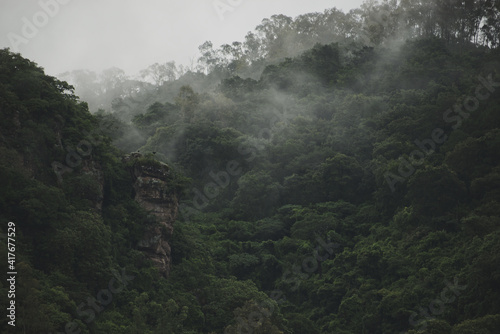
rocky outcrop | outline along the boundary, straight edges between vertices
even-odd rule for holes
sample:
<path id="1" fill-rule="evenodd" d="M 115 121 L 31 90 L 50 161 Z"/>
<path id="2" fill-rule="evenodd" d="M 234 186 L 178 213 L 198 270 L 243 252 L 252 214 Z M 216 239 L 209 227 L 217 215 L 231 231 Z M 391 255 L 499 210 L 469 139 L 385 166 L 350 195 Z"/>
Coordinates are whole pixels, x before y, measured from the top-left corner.
<path id="1" fill-rule="evenodd" d="M 146 159 L 139 153 L 133 153 L 124 157 L 123 160 L 129 168 L 134 182 L 133 186 L 135 191 L 135 200 L 146 210 L 151 214 L 152 221 L 148 222 L 143 236 L 138 244 L 138 248 L 145 253 L 148 258 L 152 261 L 164 277 L 168 277 L 170 269 L 171 259 L 171 249 L 169 242 L 173 233 L 173 225 L 177 217 L 178 211 L 178 197 L 171 183 L 171 172 L 169 166 L 163 163 L 150 159 Z"/>

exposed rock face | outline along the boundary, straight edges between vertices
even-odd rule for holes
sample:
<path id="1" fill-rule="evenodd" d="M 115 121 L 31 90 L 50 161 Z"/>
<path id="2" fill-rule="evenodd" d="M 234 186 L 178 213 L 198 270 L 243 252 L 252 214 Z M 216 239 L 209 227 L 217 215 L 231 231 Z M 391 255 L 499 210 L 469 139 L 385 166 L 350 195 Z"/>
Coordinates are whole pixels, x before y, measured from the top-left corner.
<path id="1" fill-rule="evenodd" d="M 156 161 L 153 163 L 145 161 L 140 153 L 133 153 L 124 157 L 123 161 L 132 163 L 130 169 L 134 181 L 135 199 L 140 205 L 152 215 L 154 221 L 147 224 L 143 237 L 138 244 L 138 248 L 145 253 L 148 258 L 154 263 L 164 277 L 168 277 L 170 269 L 171 257 L 171 250 L 169 241 L 173 233 L 173 225 L 177 217 L 178 211 L 178 198 L 170 183 L 170 169 L 168 165 Z"/>

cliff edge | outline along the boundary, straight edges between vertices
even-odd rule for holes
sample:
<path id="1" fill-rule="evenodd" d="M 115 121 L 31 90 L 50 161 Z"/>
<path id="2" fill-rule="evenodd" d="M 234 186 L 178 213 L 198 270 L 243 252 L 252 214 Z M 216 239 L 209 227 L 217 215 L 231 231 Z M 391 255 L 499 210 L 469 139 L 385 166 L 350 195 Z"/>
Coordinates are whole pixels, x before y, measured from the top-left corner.
<path id="1" fill-rule="evenodd" d="M 138 248 L 145 253 L 148 258 L 152 261 L 164 277 L 168 277 L 170 271 L 171 257 L 171 249 L 169 242 L 173 233 L 173 225 L 177 217 L 178 211 L 178 196 L 175 189 L 172 184 L 172 177 L 170 167 L 166 164 L 144 156 L 139 153 L 132 153 L 123 157 L 123 162 L 127 164 L 134 182 L 133 187 L 135 191 L 135 200 L 146 210 L 151 214 L 151 220 L 147 225 L 143 236 L 138 244 Z"/>

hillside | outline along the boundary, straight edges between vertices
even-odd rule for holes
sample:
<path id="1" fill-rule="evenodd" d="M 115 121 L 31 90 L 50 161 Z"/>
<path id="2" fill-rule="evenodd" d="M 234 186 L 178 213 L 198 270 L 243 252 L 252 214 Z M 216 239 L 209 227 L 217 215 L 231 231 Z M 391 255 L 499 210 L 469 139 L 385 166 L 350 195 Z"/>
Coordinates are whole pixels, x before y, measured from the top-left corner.
<path id="1" fill-rule="evenodd" d="M 209 58 L 211 45 L 205 44 L 204 70 L 188 72 L 155 85 L 141 82 L 143 89 L 124 96 L 123 91 L 104 94 L 91 103 L 105 108 L 112 99 L 112 108 L 93 113 L 68 83 L 46 75 L 38 65 L 6 49 L 0 51 L 0 206 L 1 234 L 8 234 L 9 221 L 15 223 L 16 329 L 24 333 L 352 333 L 381 334 L 392 333 L 447 334 L 496 333 L 500 327 L 500 91 L 500 56 L 497 29 L 469 29 L 467 36 L 456 33 L 462 28 L 436 15 L 436 29 L 407 29 L 395 39 L 388 29 L 398 30 L 402 26 L 382 24 L 385 30 L 369 29 L 369 20 L 340 39 L 332 26 L 346 27 L 356 12 L 344 15 L 332 10 L 297 18 L 277 36 L 294 40 L 292 44 L 275 38 L 260 39 L 261 53 L 250 60 L 241 56 Z M 358 13 L 362 17 L 387 11 L 401 23 L 411 9 L 364 6 Z M 477 2 L 483 16 L 495 20 L 498 3 Z M 278 16 L 263 22 L 258 31 L 271 31 L 288 20 Z M 9 284 L 1 284 L 1 305 L 8 305 Z M 5 260 L 9 254 L 7 237 L 0 239 L 0 248 Z M 316 38 L 297 43 L 302 29 Z M 2 333 L 12 329 L 6 316 L 1 321 Z M 467 22 L 457 9 L 452 22 Z M 10 271 L 4 260 L 1 270 Z M 304 27 L 306 16 L 312 24 Z M 327 19 L 337 17 L 336 25 Z"/>

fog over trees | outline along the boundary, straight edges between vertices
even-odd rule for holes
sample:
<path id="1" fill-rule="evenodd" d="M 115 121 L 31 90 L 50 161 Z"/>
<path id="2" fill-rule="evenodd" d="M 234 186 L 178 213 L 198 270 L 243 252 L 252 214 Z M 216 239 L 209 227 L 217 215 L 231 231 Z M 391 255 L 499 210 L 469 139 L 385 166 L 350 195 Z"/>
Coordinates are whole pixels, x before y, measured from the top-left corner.
<path id="1" fill-rule="evenodd" d="M 218 46 L 208 40 L 199 47 L 199 58 L 183 64 L 170 60 L 154 63 L 134 75 L 116 67 L 97 72 L 82 68 L 50 77 L 37 64 L 8 49 L 0 50 L 0 215 L 3 235 L 8 233 L 7 222 L 16 222 L 16 328 L 26 333 L 349 333 L 384 334 L 388 333 L 441 334 L 497 333 L 500 324 L 500 113 L 500 0 L 367 0 L 360 8 L 345 12 L 335 8 L 293 17 L 278 14 L 264 19 L 242 39 Z M 9 286 L 2 282 L 1 305 L 9 305 Z M 8 240 L 2 237 L 0 251 L 8 258 Z M 0 322 L 4 333 L 13 328 L 6 316 Z"/>

